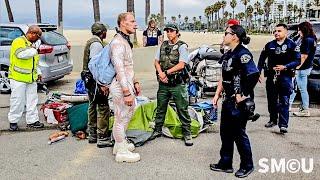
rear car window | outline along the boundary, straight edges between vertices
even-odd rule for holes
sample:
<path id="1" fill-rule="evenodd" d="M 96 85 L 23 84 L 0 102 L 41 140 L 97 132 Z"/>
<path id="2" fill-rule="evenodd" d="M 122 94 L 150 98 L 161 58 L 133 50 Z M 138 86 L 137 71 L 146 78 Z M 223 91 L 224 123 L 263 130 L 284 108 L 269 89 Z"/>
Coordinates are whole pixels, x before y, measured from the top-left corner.
<path id="1" fill-rule="evenodd" d="M 320 36 L 320 24 L 313 24 L 313 28 L 314 32 L 315 33 L 318 40 L 319 40 Z"/>
<path id="2" fill-rule="evenodd" d="M 1 27 L 0 30 L 0 46 L 9 46 L 13 43 L 11 42 L 18 37 L 22 36 L 23 34 L 23 33 L 20 28 L 16 27 Z"/>
<path id="3" fill-rule="evenodd" d="M 41 35 L 41 39 L 45 44 L 52 45 L 60 45 L 67 44 L 67 42 L 66 38 L 62 35 L 55 31 L 49 31 L 47 32 L 43 32 L 42 37 Z"/>

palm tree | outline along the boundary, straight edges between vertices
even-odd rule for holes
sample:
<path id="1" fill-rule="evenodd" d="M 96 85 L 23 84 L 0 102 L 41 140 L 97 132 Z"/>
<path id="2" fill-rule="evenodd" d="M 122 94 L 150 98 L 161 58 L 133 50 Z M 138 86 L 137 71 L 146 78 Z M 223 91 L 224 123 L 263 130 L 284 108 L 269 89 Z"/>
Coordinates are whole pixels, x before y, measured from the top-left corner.
<path id="1" fill-rule="evenodd" d="M 271 6 L 274 2 L 274 0 L 264 0 L 264 8 L 266 20 L 266 27 L 269 27 L 269 17 L 271 9 Z"/>
<path id="2" fill-rule="evenodd" d="M 230 3 L 230 5 L 232 9 L 232 17 L 235 18 L 234 14 L 234 10 L 237 5 L 237 0 L 231 0 Z"/>
<path id="3" fill-rule="evenodd" d="M 287 5 L 288 17 L 287 23 L 290 23 L 290 17 L 292 14 L 293 9 L 293 5 L 294 4 L 290 3 Z"/>
<path id="4" fill-rule="evenodd" d="M 148 20 L 150 13 L 150 0 L 146 0 L 145 3 L 145 24 L 147 25 L 148 24 Z"/>
<path id="5" fill-rule="evenodd" d="M 60 31 L 61 33 L 63 29 L 63 0 L 59 0 L 58 3 L 58 27 Z"/>
<path id="6" fill-rule="evenodd" d="M 176 24 L 176 17 L 175 16 L 171 16 L 172 23 Z"/>
<path id="7" fill-rule="evenodd" d="M 259 24 L 261 28 L 261 24 L 262 20 L 261 19 L 264 14 L 264 11 L 261 7 L 258 12 L 258 14 L 260 17 L 259 21 L 258 19 L 259 23 Z M 259 27 L 259 31 L 260 33 L 260 29 Z M 265 18 L 264 19 L 265 21 Z"/>
<path id="8" fill-rule="evenodd" d="M 296 12 L 298 11 L 298 7 L 299 6 L 295 5 L 293 7 L 293 14 L 294 22 L 296 22 Z"/>
<path id="9" fill-rule="evenodd" d="M 248 5 L 246 12 L 246 18 L 247 20 L 249 17 L 250 25 L 249 27 L 252 25 L 251 22 L 253 10 L 253 7 L 250 5 Z"/>
<path id="10" fill-rule="evenodd" d="M 241 22 L 245 17 L 245 13 L 243 12 L 241 12 L 237 14 L 238 18 L 240 21 Z"/>
<path id="11" fill-rule="evenodd" d="M 93 4 L 94 17 L 94 21 L 96 22 L 100 21 L 100 11 L 99 4 L 99 0 L 92 0 Z"/>
<path id="12" fill-rule="evenodd" d="M 134 3 L 134 0 L 127 0 L 127 12 L 132 12 L 135 17 Z M 133 44 L 137 45 L 138 41 L 137 42 L 137 37 L 136 30 L 134 34 Z"/>
<path id="13" fill-rule="evenodd" d="M 130 12 L 134 13 L 134 0 L 127 0 L 127 12 Z"/>
<path id="14" fill-rule="evenodd" d="M 223 15 L 223 18 L 226 19 L 228 18 L 229 12 L 227 11 L 225 11 Z"/>
<path id="15" fill-rule="evenodd" d="M 313 5 L 318 6 L 320 6 L 320 0 L 314 0 L 313 3 Z"/>
<path id="16" fill-rule="evenodd" d="M 300 24 L 301 19 L 303 16 L 304 9 L 303 8 L 299 8 L 298 10 L 298 14 L 299 20 L 298 20 Z"/>
<path id="17" fill-rule="evenodd" d="M 185 22 L 185 28 L 187 28 L 187 26 L 189 30 L 189 26 L 188 20 L 189 20 L 188 16 L 185 16 L 184 20 Z"/>
<path id="18" fill-rule="evenodd" d="M 247 6 L 250 1 L 251 0 L 242 0 L 240 1 L 244 4 L 245 8 L 245 13 L 247 10 Z M 247 27 L 247 14 L 245 14 L 245 23 Z"/>
<path id="19" fill-rule="evenodd" d="M 160 0 L 160 14 L 161 16 L 160 27 L 163 28 L 164 22 L 164 0 Z"/>
<path id="20" fill-rule="evenodd" d="M 211 9 L 210 11 L 210 6 L 209 6 L 205 8 L 204 13 L 204 14 L 207 19 L 207 29 L 209 30 L 210 17 L 211 11 L 210 13 Z"/>
<path id="21" fill-rule="evenodd" d="M 254 8 L 255 10 L 254 14 L 255 18 L 255 24 L 257 27 L 257 16 L 259 12 L 259 11 L 261 8 L 261 3 L 258 1 L 257 0 L 254 4 Z"/>
<path id="22" fill-rule="evenodd" d="M 36 15 L 37 23 L 41 23 L 41 17 L 40 4 L 39 0 L 35 0 Z"/>
<path id="23" fill-rule="evenodd" d="M 8 15 L 9 22 L 14 22 L 13 14 L 11 8 L 9 1 L 10 0 L 5 0 L 6 7 Z"/>
<path id="24" fill-rule="evenodd" d="M 222 0 L 220 3 L 222 10 L 222 16 L 224 16 L 224 14 L 227 2 L 224 0 Z M 224 19 L 223 22 L 222 24 L 224 24 Z"/>
<path id="25" fill-rule="evenodd" d="M 197 21 L 196 17 L 193 17 L 193 25 L 194 23 L 193 31 L 195 31 L 196 27 L 196 19 Z"/>
<path id="26" fill-rule="evenodd" d="M 219 10 L 220 10 L 220 5 L 217 3 L 216 3 L 212 6 L 212 10 L 214 14 L 215 12 L 215 19 L 216 25 L 216 29 L 219 29 L 219 25 L 218 21 L 220 20 L 217 19 Z"/>
<path id="27" fill-rule="evenodd" d="M 277 8 L 278 8 L 279 14 L 279 23 L 281 20 L 280 16 L 282 11 L 283 11 L 283 5 L 281 4 L 279 4 Z"/>

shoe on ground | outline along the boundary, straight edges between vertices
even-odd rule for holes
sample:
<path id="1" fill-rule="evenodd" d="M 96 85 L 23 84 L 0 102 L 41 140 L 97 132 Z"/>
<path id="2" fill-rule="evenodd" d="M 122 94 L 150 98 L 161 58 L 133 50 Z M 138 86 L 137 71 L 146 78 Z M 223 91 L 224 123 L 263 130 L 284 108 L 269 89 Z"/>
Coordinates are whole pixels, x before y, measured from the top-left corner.
<path id="1" fill-rule="evenodd" d="M 89 127 L 88 132 L 89 130 L 88 135 L 89 133 L 88 138 L 88 142 L 89 144 L 93 144 L 97 143 L 97 135 L 98 137 L 97 133 L 97 129 L 94 127 Z"/>
<path id="2" fill-rule="evenodd" d="M 232 167 L 226 168 L 228 167 L 222 167 L 221 165 L 217 164 L 210 164 L 210 169 L 213 171 L 222 172 L 229 173 L 233 173 L 233 171 L 234 171 Z"/>
<path id="3" fill-rule="evenodd" d="M 286 127 L 280 127 L 280 133 L 287 133 L 288 132 Z"/>
<path id="4" fill-rule="evenodd" d="M 98 134 L 97 143 L 97 147 L 99 148 L 112 147 L 114 145 L 111 139 L 111 137 L 109 137 L 106 135 L 102 134 Z"/>
<path id="5" fill-rule="evenodd" d="M 133 143 L 130 143 L 126 140 L 125 140 L 122 142 L 126 145 L 125 146 L 128 150 L 129 151 L 131 152 L 135 150 L 135 147 Z M 116 155 L 120 148 L 120 143 L 115 143 L 113 147 L 113 155 Z"/>
<path id="6" fill-rule="evenodd" d="M 10 123 L 9 131 L 19 131 L 19 129 L 17 123 Z"/>
<path id="7" fill-rule="evenodd" d="M 27 124 L 27 127 L 32 128 L 44 128 L 44 124 L 38 121 L 36 121 L 36 122 L 31 124 Z"/>
<path id="8" fill-rule="evenodd" d="M 162 132 L 160 131 L 155 130 L 152 134 L 150 138 L 149 139 L 149 140 L 153 140 L 158 137 L 161 137 L 162 136 Z"/>
<path id="9" fill-rule="evenodd" d="M 265 124 L 266 129 L 267 128 L 270 128 L 276 126 L 278 124 L 274 123 L 276 122 L 270 121 L 269 122 Z"/>
<path id="10" fill-rule="evenodd" d="M 190 135 L 184 137 L 184 141 L 186 146 L 193 146 L 192 136 Z"/>
<path id="11" fill-rule="evenodd" d="M 126 162 L 131 163 L 136 162 L 140 160 L 140 155 L 138 153 L 134 153 L 130 152 L 127 148 L 127 145 L 124 140 L 123 142 L 119 143 L 116 142 L 114 147 L 118 147 L 118 152 L 117 150 L 116 156 L 115 158 L 116 162 Z"/>
<path id="12" fill-rule="evenodd" d="M 308 110 L 301 110 L 298 112 L 293 112 L 293 115 L 300 117 L 310 117 L 310 111 Z"/>
<path id="13" fill-rule="evenodd" d="M 244 169 L 240 168 L 235 174 L 236 177 L 239 178 L 245 178 L 246 177 L 254 171 L 254 168 L 248 169 Z"/>

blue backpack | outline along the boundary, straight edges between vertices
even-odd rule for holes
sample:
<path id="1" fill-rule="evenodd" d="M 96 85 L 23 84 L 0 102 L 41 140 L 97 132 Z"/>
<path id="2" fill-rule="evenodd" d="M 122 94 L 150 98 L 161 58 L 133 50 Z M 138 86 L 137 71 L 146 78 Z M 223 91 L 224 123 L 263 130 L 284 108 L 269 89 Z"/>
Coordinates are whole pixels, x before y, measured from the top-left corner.
<path id="1" fill-rule="evenodd" d="M 112 81 L 116 74 L 115 70 L 110 58 L 109 54 L 110 50 L 110 46 L 111 42 L 109 44 L 105 46 L 101 52 L 96 55 L 92 57 L 88 64 L 88 67 L 94 78 L 98 84 L 103 85 L 110 85 Z"/>

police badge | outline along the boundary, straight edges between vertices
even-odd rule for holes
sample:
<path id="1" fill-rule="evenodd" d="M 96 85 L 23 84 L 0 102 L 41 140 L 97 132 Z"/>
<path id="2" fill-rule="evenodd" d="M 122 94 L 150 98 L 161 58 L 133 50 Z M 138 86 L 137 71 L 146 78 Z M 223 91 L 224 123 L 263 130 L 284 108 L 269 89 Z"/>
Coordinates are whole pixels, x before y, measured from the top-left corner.
<path id="1" fill-rule="evenodd" d="M 249 54 L 245 54 L 240 57 L 241 61 L 241 63 L 247 63 L 251 60 L 251 56 Z"/>
<path id="2" fill-rule="evenodd" d="M 286 51 L 287 49 L 287 45 L 285 43 L 282 47 L 282 51 Z"/>
<path id="3" fill-rule="evenodd" d="M 178 45 L 174 45 L 172 49 L 173 50 L 174 50 L 178 49 Z"/>

